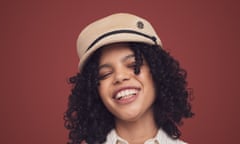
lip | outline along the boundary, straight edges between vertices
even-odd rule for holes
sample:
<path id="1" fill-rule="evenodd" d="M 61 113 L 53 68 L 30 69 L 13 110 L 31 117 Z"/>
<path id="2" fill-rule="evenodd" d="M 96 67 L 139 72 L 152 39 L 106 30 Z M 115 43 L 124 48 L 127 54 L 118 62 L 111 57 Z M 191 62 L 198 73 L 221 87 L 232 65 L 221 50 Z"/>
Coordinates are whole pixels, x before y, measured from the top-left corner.
<path id="1" fill-rule="evenodd" d="M 138 97 L 140 89 L 139 87 L 127 86 L 128 87 L 123 87 L 115 91 L 112 98 L 119 104 L 127 104 L 132 102 Z M 120 91 L 127 90 L 128 89 L 134 89 L 138 91 L 136 95 L 132 95 L 127 98 L 121 99 L 117 99 L 115 98 L 118 92 L 119 93 Z"/>

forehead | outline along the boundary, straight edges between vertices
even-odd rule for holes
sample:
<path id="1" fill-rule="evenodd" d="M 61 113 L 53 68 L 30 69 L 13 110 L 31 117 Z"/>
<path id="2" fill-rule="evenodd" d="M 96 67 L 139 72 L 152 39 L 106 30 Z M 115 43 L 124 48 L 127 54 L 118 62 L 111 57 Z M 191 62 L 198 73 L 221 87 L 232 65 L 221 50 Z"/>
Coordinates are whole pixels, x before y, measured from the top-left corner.
<path id="1" fill-rule="evenodd" d="M 111 44 L 104 46 L 100 49 L 103 49 L 101 50 L 103 54 L 104 53 L 110 51 L 112 51 L 115 50 L 113 51 L 118 50 L 120 51 L 122 49 L 130 49 L 130 44 L 128 43 L 114 43 L 112 44 Z"/>
<path id="2" fill-rule="evenodd" d="M 113 58 L 123 57 L 129 55 L 133 55 L 133 51 L 131 49 L 130 45 L 127 43 L 115 43 L 117 44 L 112 44 L 105 46 L 102 48 L 101 49 L 100 62 L 104 60 L 111 59 L 111 58 L 115 59 Z"/>

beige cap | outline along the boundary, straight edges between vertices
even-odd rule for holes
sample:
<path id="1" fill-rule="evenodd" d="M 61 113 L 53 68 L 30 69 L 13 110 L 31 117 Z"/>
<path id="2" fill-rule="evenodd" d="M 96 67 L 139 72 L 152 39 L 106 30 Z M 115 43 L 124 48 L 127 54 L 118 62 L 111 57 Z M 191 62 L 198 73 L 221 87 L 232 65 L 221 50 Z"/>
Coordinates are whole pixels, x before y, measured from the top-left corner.
<path id="1" fill-rule="evenodd" d="M 103 18 L 96 21 L 90 24 L 82 30 L 77 40 L 77 52 L 80 59 L 79 66 L 80 71 L 81 69 L 84 65 L 84 64 L 91 54 L 93 53 L 99 48 L 105 45 L 120 42 L 140 42 L 150 44 L 157 44 L 161 46 L 162 46 L 161 40 L 160 39 L 157 35 L 151 24 L 146 20 L 137 16 L 131 14 L 125 13 L 118 13 Z"/>

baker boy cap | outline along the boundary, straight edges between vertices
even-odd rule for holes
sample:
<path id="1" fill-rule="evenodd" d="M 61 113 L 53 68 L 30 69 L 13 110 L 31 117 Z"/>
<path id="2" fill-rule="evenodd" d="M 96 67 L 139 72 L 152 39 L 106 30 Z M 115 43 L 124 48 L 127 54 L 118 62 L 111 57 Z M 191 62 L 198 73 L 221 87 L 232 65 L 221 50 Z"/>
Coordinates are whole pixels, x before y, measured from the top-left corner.
<path id="1" fill-rule="evenodd" d="M 162 45 L 160 38 L 159 38 L 151 24 L 146 20 L 138 16 L 126 13 L 117 13 L 100 19 L 90 24 L 83 29 L 79 35 L 78 39 L 77 40 L 77 52 L 80 59 L 80 61 L 78 66 L 80 70 L 81 72 L 81 70 L 84 65 L 86 61 L 97 49 L 109 44 L 123 42 L 139 42 L 153 45 L 154 44 Z"/>

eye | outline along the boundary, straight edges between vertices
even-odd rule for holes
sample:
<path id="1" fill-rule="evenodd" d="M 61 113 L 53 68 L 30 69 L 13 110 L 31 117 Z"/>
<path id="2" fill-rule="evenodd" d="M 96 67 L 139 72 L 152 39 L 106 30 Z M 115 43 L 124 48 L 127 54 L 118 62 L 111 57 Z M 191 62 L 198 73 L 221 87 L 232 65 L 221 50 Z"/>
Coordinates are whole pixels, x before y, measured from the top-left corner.
<path id="1" fill-rule="evenodd" d="M 128 68 L 135 69 L 137 65 L 135 61 L 132 62 L 127 65 Z"/>
<path id="2" fill-rule="evenodd" d="M 101 80 L 107 79 L 112 73 L 113 72 L 106 72 L 102 73 L 100 72 L 98 76 L 98 79 Z"/>

